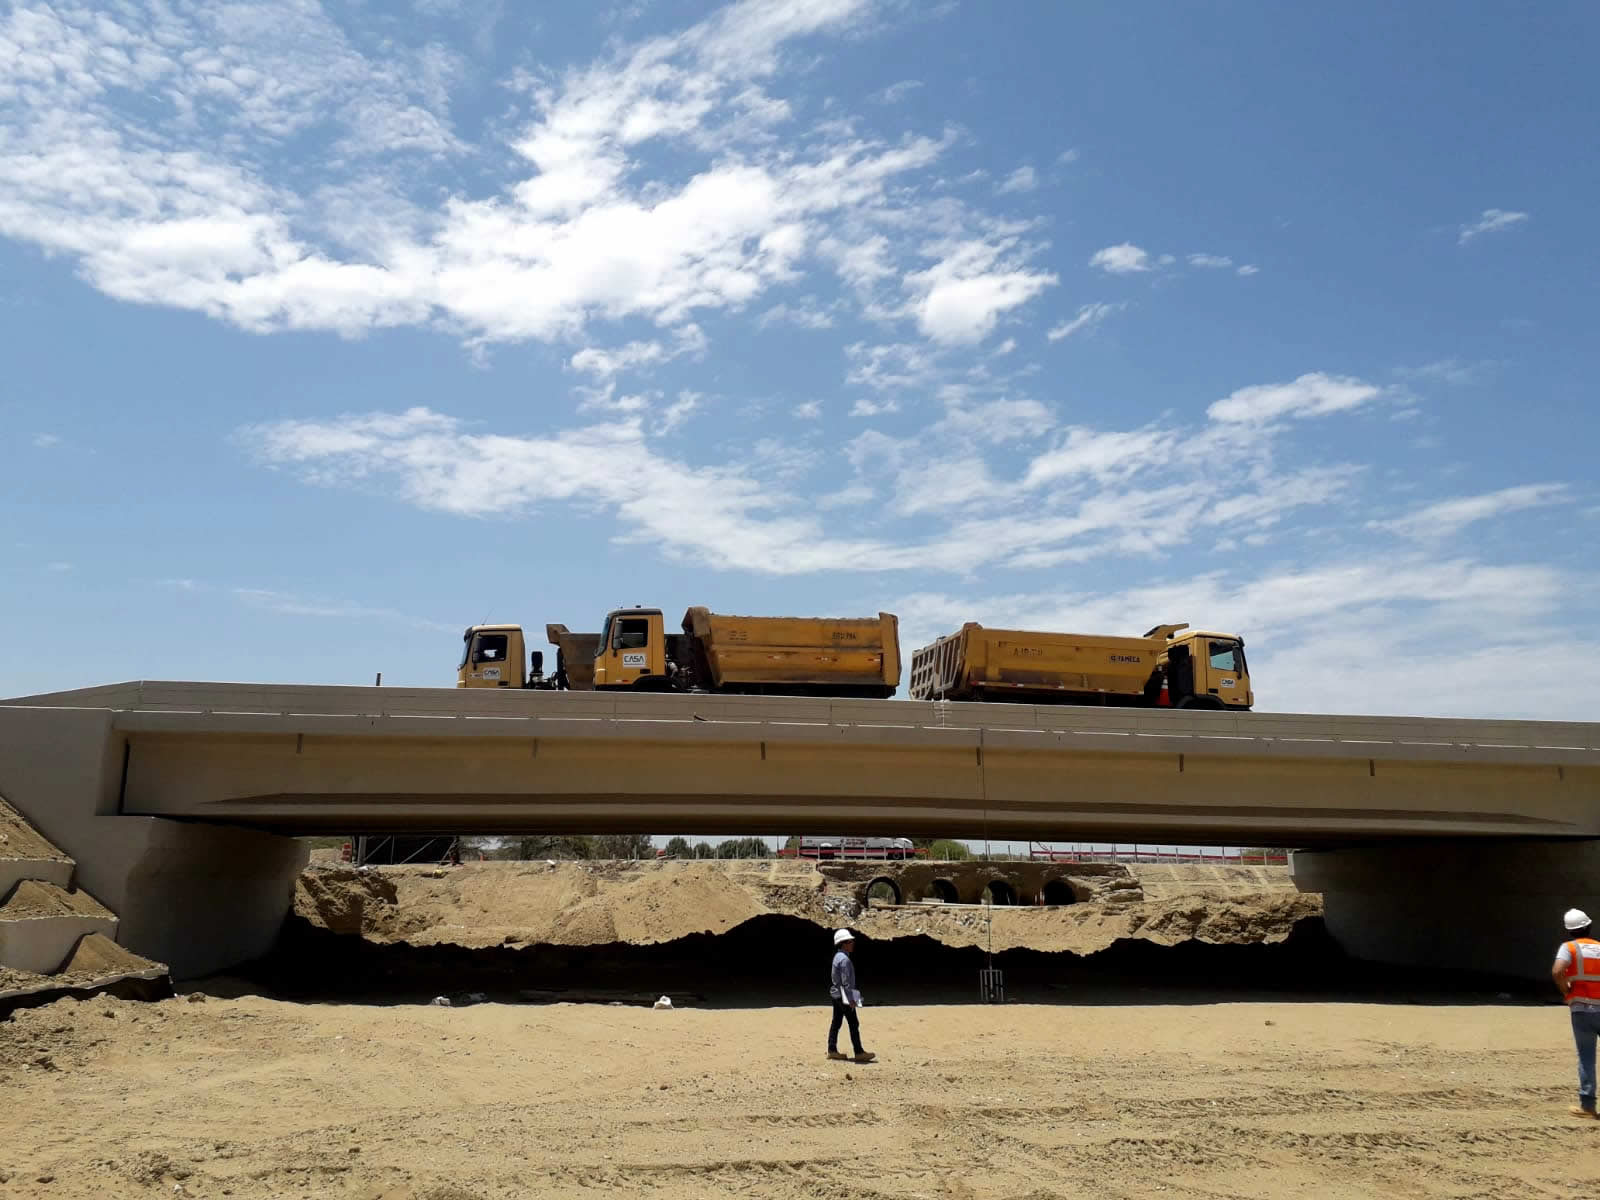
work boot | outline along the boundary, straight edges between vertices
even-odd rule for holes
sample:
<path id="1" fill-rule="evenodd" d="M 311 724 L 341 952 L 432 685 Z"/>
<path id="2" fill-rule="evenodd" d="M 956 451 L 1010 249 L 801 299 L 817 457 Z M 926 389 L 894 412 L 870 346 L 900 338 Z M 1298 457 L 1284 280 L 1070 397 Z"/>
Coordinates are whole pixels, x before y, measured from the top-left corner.
<path id="1" fill-rule="evenodd" d="M 857 1063 L 869 1063 L 874 1061 L 876 1057 L 874 1053 L 862 1050 L 856 1053 L 852 1060 Z"/>
<path id="2" fill-rule="evenodd" d="M 848 1056 L 840 1051 L 834 1050 L 830 1050 L 827 1054 L 828 1059 L 838 1061 L 848 1061 Z"/>
<path id="3" fill-rule="evenodd" d="M 1595 1108 L 1586 1108 L 1576 1105 L 1569 1107 L 1569 1114 L 1577 1118 L 1592 1120 L 1600 1119 L 1597 1115 Z"/>

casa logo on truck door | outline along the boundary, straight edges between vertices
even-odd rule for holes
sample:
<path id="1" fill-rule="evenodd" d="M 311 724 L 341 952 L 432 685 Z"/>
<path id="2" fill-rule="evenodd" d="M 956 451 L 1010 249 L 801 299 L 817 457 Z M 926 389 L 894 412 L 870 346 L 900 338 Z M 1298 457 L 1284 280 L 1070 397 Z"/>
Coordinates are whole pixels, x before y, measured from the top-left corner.
<path id="1" fill-rule="evenodd" d="M 647 654 L 642 652 L 624 652 L 622 656 L 622 666 L 626 669 L 630 668 L 647 669 L 648 665 Z"/>

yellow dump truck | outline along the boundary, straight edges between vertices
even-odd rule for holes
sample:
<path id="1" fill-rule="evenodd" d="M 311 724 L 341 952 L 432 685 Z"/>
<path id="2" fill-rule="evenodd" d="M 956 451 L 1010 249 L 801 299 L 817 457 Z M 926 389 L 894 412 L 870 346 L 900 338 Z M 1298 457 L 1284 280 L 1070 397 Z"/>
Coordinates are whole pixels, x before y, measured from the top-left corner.
<path id="1" fill-rule="evenodd" d="M 601 634 L 575 634 L 558 624 L 547 625 L 547 638 L 557 649 L 556 668 L 548 677 L 544 674 L 543 651 L 528 652 L 522 628 L 515 624 L 488 624 L 469 627 L 463 635 L 463 653 L 458 669 L 457 687 L 502 687 L 549 690 L 589 690 L 593 688 L 594 661 Z"/>
<path id="2" fill-rule="evenodd" d="M 887 698 L 897 691 L 901 669 L 896 616 L 882 612 L 874 618 L 786 618 L 727 616 L 694 606 L 683 616 L 682 633 L 668 633 L 660 609 L 632 608 L 610 612 L 600 634 L 573 634 L 561 625 L 547 625 L 547 636 L 558 649 L 556 670 L 546 678 L 540 652 L 528 655 L 519 625 L 476 625 L 466 630 L 458 687 L 514 687 Z M 525 656 L 531 669 L 521 669 Z"/>
<path id="3" fill-rule="evenodd" d="M 913 653 L 909 688 L 912 699 L 1147 706 L 1249 710 L 1254 701 L 1241 637 L 1231 634 L 1189 629 L 1185 624 L 1158 626 L 1139 638 L 993 629 L 972 622 Z"/>

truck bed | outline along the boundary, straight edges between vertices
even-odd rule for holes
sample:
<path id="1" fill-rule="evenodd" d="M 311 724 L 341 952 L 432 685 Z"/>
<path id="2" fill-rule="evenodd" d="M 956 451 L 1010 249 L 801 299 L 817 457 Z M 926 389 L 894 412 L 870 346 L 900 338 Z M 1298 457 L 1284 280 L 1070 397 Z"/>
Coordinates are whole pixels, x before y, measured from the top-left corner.
<path id="1" fill-rule="evenodd" d="M 913 699 L 986 700 L 1080 703 L 1143 704 L 1153 699 L 1152 684 L 1164 646 L 1162 639 L 990 629 L 973 623 L 914 652 L 909 690 Z"/>
<path id="2" fill-rule="evenodd" d="M 873 618 L 821 618 L 749 617 L 715 614 L 702 606 L 687 611 L 683 624 L 685 635 L 699 644 L 713 690 L 758 693 L 848 695 L 888 697 L 898 688 L 900 673 L 897 617 L 884 612 Z"/>

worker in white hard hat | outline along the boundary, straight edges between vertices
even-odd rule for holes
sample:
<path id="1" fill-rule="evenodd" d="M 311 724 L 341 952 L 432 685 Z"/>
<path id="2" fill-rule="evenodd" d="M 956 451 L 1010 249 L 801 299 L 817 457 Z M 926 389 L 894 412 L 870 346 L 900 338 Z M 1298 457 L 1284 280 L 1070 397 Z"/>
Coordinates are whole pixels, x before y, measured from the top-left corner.
<path id="1" fill-rule="evenodd" d="M 854 1051 L 853 1061 L 860 1063 L 872 1062 L 876 1056 L 863 1048 L 860 1035 L 858 1013 L 862 1002 L 852 958 L 855 942 L 853 934 L 847 929 L 838 929 L 833 936 L 835 949 L 830 976 L 830 993 L 833 1009 L 828 1039 L 828 1059 L 844 1060 L 848 1057 L 838 1050 L 838 1037 L 842 1024 L 847 1022 Z"/>
<path id="2" fill-rule="evenodd" d="M 1591 919 L 1584 911 L 1574 908 L 1564 914 L 1564 923 L 1569 939 L 1561 944 L 1551 974 L 1568 1005 L 1578 1057 L 1578 1104 L 1568 1110 L 1575 1118 L 1596 1120 L 1596 1046 L 1600 1031 L 1600 942 L 1594 938 Z"/>

